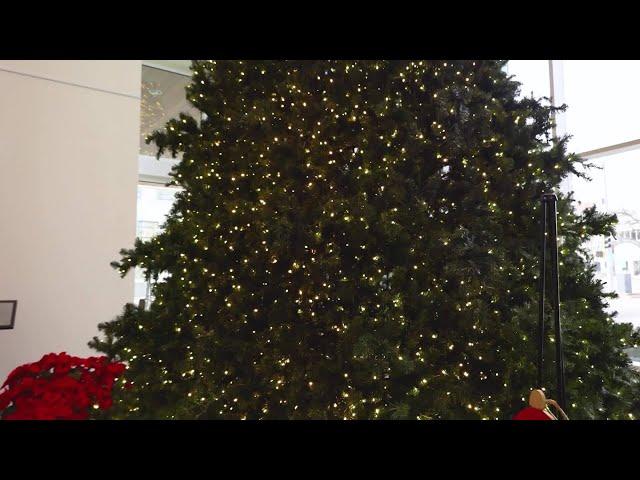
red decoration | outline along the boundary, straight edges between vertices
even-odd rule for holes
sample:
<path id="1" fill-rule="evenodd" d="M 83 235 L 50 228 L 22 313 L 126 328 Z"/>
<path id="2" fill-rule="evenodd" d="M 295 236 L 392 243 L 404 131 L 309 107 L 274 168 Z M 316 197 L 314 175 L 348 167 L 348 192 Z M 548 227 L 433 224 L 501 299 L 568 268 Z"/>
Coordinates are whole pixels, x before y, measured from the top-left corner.
<path id="1" fill-rule="evenodd" d="M 515 416 L 514 414 L 513 420 L 553 420 L 545 411 L 529 406 L 519 411 Z"/>
<path id="2" fill-rule="evenodd" d="M 63 352 L 59 354 L 52 353 L 44 355 L 40 361 L 20 366 L 12 371 L 0 389 L 0 419 L 19 420 L 88 419 L 90 408 L 108 409 L 112 404 L 111 391 L 116 380 L 125 370 L 124 364 L 110 362 L 106 356 L 82 358 L 70 356 Z"/>

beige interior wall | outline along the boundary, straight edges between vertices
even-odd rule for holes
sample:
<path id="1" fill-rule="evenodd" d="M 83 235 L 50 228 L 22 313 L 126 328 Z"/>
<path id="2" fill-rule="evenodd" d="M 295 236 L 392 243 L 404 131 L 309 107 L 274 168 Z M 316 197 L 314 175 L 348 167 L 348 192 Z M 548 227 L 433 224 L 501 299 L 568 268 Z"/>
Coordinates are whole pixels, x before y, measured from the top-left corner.
<path id="1" fill-rule="evenodd" d="M 15 365 L 38 360 L 44 353 L 65 351 L 77 355 L 96 354 L 85 345 L 97 332 L 97 323 L 112 319 L 133 296 L 133 276 L 121 279 L 108 263 L 117 259 L 119 248 L 132 246 L 135 235 L 136 193 L 138 159 L 140 61 L 77 61 L 0 61 L 0 300 L 18 300 L 15 329 L 0 331 L 0 384 Z"/>

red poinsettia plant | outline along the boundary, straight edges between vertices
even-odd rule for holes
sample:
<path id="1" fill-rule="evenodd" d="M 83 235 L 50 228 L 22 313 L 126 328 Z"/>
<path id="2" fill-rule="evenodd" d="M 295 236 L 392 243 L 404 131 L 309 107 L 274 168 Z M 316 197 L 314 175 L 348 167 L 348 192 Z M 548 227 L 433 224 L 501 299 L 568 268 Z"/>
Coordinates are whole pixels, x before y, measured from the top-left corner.
<path id="1" fill-rule="evenodd" d="M 111 362 L 106 356 L 82 358 L 68 355 L 64 352 L 58 354 L 52 353 L 44 355 L 40 361 L 19 366 L 11 372 L 0 389 L 0 419 L 11 420 L 79 420 L 88 419 L 91 409 L 107 410 L 112 404 L 112 388 L 117 379 L 125 370 L 125 364 Z"/>

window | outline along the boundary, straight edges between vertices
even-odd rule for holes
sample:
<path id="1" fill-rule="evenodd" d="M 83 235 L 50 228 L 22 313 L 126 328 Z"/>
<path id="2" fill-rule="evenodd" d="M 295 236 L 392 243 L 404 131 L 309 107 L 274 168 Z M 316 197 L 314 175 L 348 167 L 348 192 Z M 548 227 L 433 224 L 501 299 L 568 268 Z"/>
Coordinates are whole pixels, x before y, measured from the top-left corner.
<path id="1" fill-rule="evenodd" d="M 191 80 L 189 76 L 154 67 L 143 65 L 142 70 L 141 95 L 141 119 L 139 155 L 139 180 L 137 199 L 137 221 L 136 236 L 144 240 L 148 240 L 162 231 L 166 217 L 173 205 L 178 188 L 165 186 L 171 179 L 169 174 L 177 159 L 167 158 L 156 159 L 156 150 L 154 144 L 146 145 L 145 138 L 155 130 L 162 129 L 167 121 L 177 116 L 182 112 L 197 116 L 199 112 L 186 101 L 185 89 Z M 147 304 L 152 301 L 150 284 L 146 280 L 141 269 L 135 269 L 134 303 L 139 304 L 140 300 L 145 300 Z M 185 61 L 173 61 L 172 68 Z"/>
<path id="2" fill-rule="evenodd" d="M 520 97 L 530 97 L 532 94 L 535 98 L 550 97 L 550 81 L 549 60 L 510 60 L 507 64 L 507 73 L 516 77 L 513 79 L 521 83 L 520 92 Z"/>
<path id="3" fill-rule="evenodd" d="M 557 135 L 571 134 L 568 150 L 579 154 L 598 168 L 588 169 L 592 182 L 577 178 L 568 178 L 561 187 L 564 192 L 573 191 L 578 211 L 594 205 L 601 211 L 615 213 L 619 220 L 614 238 L 592 237 L 587 246 L 596 265 L 595 274 L 605 285 L 605 290 L 617 293 L 619 297 L 610 301 L 610 311 L 617 311 L 616 321 L 628 322 L 640 327 L 640 197 L 637 193 L 637 185 L 640 178 L 640 124 L 634 119 L 640 107 L 640 61 L 528 60 L 508 61 L 507 73 L 515 75 L 515 79 L 522 82 L 521 95 L 546 96 L 550 91 L 555 105 L 567 104 L 567 111 L 556 115 Z M 640 349 L 627 350 L 635 364 L 640 365 Z M 548 63 L 547 82 L 545 85 L 543 61 Z"/>
<path id="4" fill-rule="evenodd" d="M 146 137 L 155 130 L 163 128 L 167 121 L 177 116 L 182 112 L 195 116 L 199 114 L 198 110 L 191 106 L 186 99 L 185 89 L 190 82 L 190 77 L 156 68 L 142 65 L 141 105 L 140 154 L 155 157 L 156 151 L 154 144 L 147 145 L 145 141 Z"/>
<path id="5" fill-rule="evenodd" d="M 138 187 L 139 198 L 137 204 L 137 237 L 147 240 L 161 232 L 163 223 L 173 204 L 178 189 L 169 187 L 156 186 L 141 184 Z"/>
<path id="6" fill-rule="evenodd" d="M 640 148 L 592 158 L 591 162 L 597 169 L 588 169 L 588 175 L 593 179 L 590 183 L 580 179 L 573 179 L 572 186 L 579 208 L 584 208 L 595 204 L 599 210 L 617 214 L 618 220 L 615 237 L 605 249 L 605 256 L 608 260 L 609 268 L 598 273 L 599 277 L 606 285 L 608 290 L 616 292 L 620 297 L 611 301 L 612 308 L 618 311 L 617 320 L 640 325 L 640 278 L 633 278 L 638 275 L 636 266 L 640 261 L 640 242 L 636 233 L 640 227 L 640 199 L 637 195 L 637 180 L 640 176 Z M 596 249 L 600 239 L 594 239 L 590 245 L 592 252 Z"/>
<path id="7" fill-rule="evenodd" d="M 585 152 L 634 140 L 640 139 L 640 124 L 637 120 L 637 113 L 640 108 L 640 61 L 622 60 L 564 60 L 562 64 L 562 101 L 569 106 L 565 115 L 566 129 L 573 137 L 570 141 L 570 149 L 577 152 Z"/>
<path id="8" fill-rule="evenodd" d="M 176 188 L 141 184 L 138 187 L 137 218 L 137 223 L 136 236 L 141 239 L 148 240 L 162 231 L 163 224 L 174 202 L 175 194 L 180 190 Z M 138 304 L 141 299 L 145 299 L 148 302 L 152 300 L 150 296 L 150 286 L 145 279 L 141 269 L 135 269 L 135 280 L 134 303 Z"/>

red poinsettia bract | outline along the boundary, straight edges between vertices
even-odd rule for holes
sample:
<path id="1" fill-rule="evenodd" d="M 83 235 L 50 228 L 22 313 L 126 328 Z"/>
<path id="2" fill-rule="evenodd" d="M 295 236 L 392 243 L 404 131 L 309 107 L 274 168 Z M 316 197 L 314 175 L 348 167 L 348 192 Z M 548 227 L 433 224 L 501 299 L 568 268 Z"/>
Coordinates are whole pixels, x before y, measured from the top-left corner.
<path id="1" fill-rule="evenodd" d="M 82 358 L 71 356 L 63 352 L 59 354 L 52 353 L 44 355 L 40 361 L 20 366 L 12 371 L 0 389 L 0 419 L 13 420 L 58 420 L 88 419 L 90 408 L 109 409 L 112 404 L 111 392 L 115 382 L 125 369 L 124 364 L 111 362 L 106 356 Z"/>

